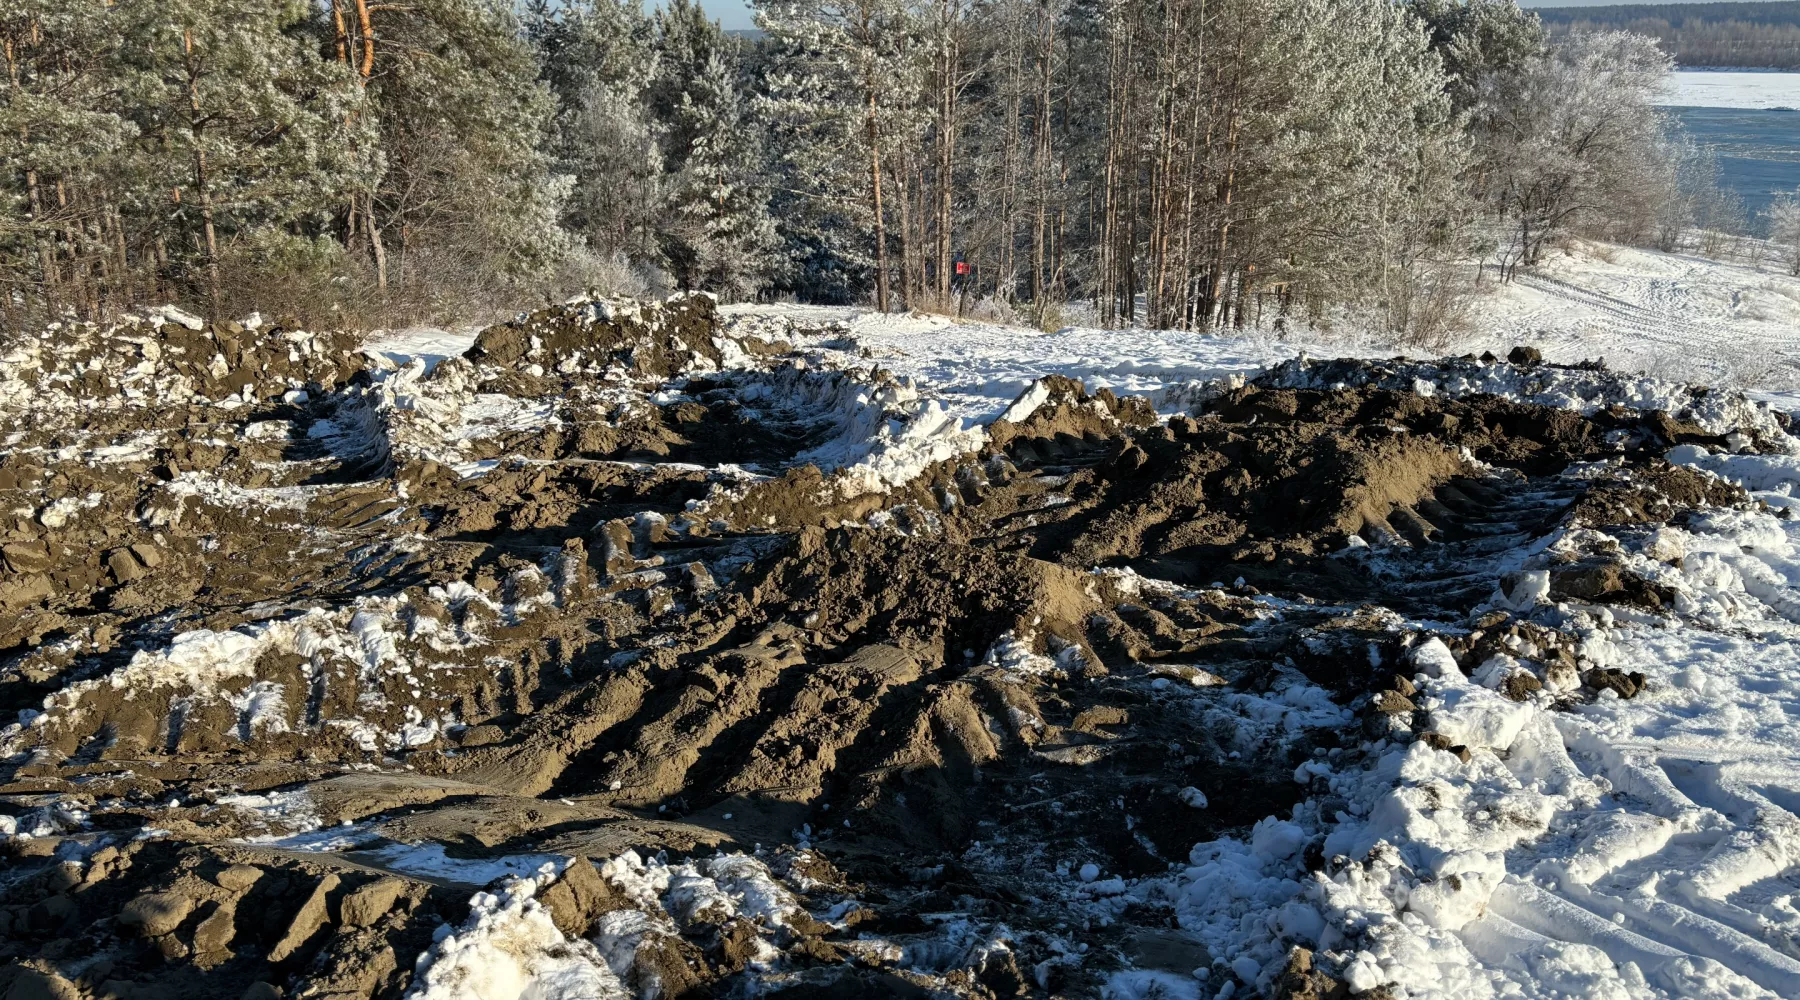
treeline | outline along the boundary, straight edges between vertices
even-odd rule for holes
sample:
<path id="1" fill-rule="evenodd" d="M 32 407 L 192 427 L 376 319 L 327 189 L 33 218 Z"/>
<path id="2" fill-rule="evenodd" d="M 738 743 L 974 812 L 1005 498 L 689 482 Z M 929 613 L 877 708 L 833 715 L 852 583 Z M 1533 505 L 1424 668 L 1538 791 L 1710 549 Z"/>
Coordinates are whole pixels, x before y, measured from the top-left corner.
<path id="1" fill-rule="evenodd" d="M 646 16 L 634 0 L 535 0 L 519 10 L 500 0 L 16 0 L 0 20 L 10 84 L 0 123 L 9 211 L 0 238 L 6 310 L 99 313 L 148 300 L 183 300 L 219 313 L 256 307 L 369 321 L 496 310 L 582 287 L 631 292 L 700 287 L 733 298 L 768 296 L 956 311 L 977 307 L 1053 325 L 1067 302 L 1084 303 L 1100 322 L 1204 328 L 1278 314 L 1360 309 L 1394 330 L 1425 337 L 1451 319 L 1460 264 L 1476 257 L 1516 267 L 1572 231 L 1663 244 L 1713 212 L 1704 159 L 1674 138 L 1650 101 L 1668 60 L 1648 39 L 1619 33 L 1578 35 L 1553 48 L 1537 18 L 1501 0 L 759 0 L 759 40 L 728 36 L 687 0 Z"/>
<path id="2" fill-rule="evenodd" d="M 1595 7 L 1542 8 L 1537 11 L 1545 24 L 1558 34 L 1607 30 L 1622 30 L 1655 38 L 1680 66 L 1800 69 L 1800 1 L 1782 0 L 1774 2 L 1644 5 L 1614 5 Z"/>
<path id="3" fill-rule="evenodd" d="M 551 104 L 515 16 L 504 6 L 460 0 L 334 0 L 326 6 L 304 0 L 11 0 L 0 15 L 0 45 L 9 83 L 0 122 L 9 209 L 0 232 L 8 307 L 15 311 L 37 304 L 90 315 L 144 301 L 185 300 L 219 311 L 273 305 L 349 307 L 429 282 L 434 289 L 533 280 L 566 250 L 558 224 L 562 199 L 542 144 Z"/>

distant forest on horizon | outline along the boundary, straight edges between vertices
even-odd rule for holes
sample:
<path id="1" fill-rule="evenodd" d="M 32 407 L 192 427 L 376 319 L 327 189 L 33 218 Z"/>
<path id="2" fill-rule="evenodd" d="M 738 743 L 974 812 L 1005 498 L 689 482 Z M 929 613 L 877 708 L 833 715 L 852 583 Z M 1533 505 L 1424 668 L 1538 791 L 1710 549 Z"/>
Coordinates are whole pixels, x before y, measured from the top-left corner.
<path id="1" fill-rule="evenodd" d="M 1588 7 L 1547 7 L 1534 10 L 1554 36 L 1576 31 L 1623 30 L 1655 37 L 1682 67 L 1710 67 L 1800 69 L 1800 0 L 1778 0 L 1774 2 L 1739 2 L 1613 5 Z"/>

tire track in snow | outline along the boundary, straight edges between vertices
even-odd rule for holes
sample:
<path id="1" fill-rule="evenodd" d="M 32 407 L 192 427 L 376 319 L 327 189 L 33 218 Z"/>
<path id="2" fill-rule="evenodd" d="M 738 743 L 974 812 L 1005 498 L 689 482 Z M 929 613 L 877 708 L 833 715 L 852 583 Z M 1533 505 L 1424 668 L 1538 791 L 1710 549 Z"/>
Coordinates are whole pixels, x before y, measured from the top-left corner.
<path id="1" fill-rule="evenodd" d="M 1722 371 L 1723 365 L 1708 349 L 1730 335 L 1723 324 L 1697 322 L 1683 318 L 1667 310 L 1653 310 L 1543 274 L 1520 272 L 1513 280 L 1550 297 L 1577 304 L 1601 314 L 1601 323 L 1610 333 L 1630 335 L 1649 343 L 1684 351 L 1700 348 L 1706 352 L 1704 360 Z"/>

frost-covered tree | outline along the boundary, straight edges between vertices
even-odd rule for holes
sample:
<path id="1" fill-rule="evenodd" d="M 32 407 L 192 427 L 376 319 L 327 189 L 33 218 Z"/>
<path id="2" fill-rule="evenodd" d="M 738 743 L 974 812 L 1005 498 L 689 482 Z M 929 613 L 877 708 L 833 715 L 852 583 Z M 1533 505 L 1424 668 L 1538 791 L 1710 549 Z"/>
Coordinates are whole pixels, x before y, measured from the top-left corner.
<path id="1" fill-rule="evenodd" d="M 537 0 L 526 12 L 527 31 L 537 51 L 543 77 L 557 103 L 548 147 L 557 172 L 573 179 L 563 214 L 564 225 L 601 254 L 620 253 L 640 262 L 655 261 L 660 253 L 657 236 L 665 195 L 661 131 L 642 98 L 655 70 L 651 20 L 630 0 L 584 0 L 558 4 Z"/>
<path id="2" fill-rule="evenodd" d="M 856 271 L 871 276 L 878 308 L 890 308 L 889 230 L 890 166 L 898 137 L 914 122 L 920 78 L 920 54 L 913 17 L 901 0 L 758 0 L 757 21 L 768 36 L 771 52 L 765 78 L 765 103 L 760 115 L 774 130 L 775 162 L 781 181 L 794 195 L 786 203 L 785 235 L 801 262 L 802 283 L 821 289 L 835 283 L 848 295 Z"/>
<path id="3" fill-rule="evenodd" d="M 303 0 L 128 0 L 117 7 L 124 35 L 120 83 L 126 88 L 129 112 L 146 146 L 139 161 L 150 175 L 151 186 L 172 192 L 171 215 L 191 237 L 214 313 L 221 303 L 220 248 L 225 234 L 325 217 L 342 191 L 355 184 L 367 165 L 349 134 L 359 117 L 360 97 L 345 74 L 315 56 L 300 28 L 310 12 Z"/>
<path id="4" fill-rule="evenodd" d="M 340 36 L 339 52 L 361 75 L 378 131 L 384 169 L 373 193 L 373 210 L 363 223 L 380 266 L 393 280 L 408 280 L 409 257 L 418 256 L 437 274 L 468 287 L 486 280 L 532 280 L 570 250 L 559 220 L 569 184 L 555 175 L 546 148 L 554 106 L 520 22 L 507 0 L 411 0 L 404 4 L 373 4 L 373 36 L 367 40 L 355 32 Z"/>
<path id="5" fill-rule="evenodd" d="M 1470 125 L 1482 157 L 1482 194 L 1507 226 L 1518 262 L 1536 265 L 1547 245 L 1580 223 L 1602 221 L 1625 210 L 1639 211 L 1664 181 L 1662 149 L 1669 126 L 1653 102 L 1672 63 L 1651 38 L 1619 32 L 1573 35 L 1517 74 L 1487 78 Z"/>
<path id="6" fill-rule="evenodd" d="M 691 0 L 673 0 L 656 15 L 656 70 L 645 95 L 651 112 L 663 126 L 664 161 L 669 172 L 666 222 L 662 231 L 662 254 L 680 284 L 742 298 L 762 287 L 772 274 L 777 243 L 763 175 L 763 144 L 759 126 L 747 114 L 747 97 L 740 81 L 738 46 Z"/>
<path id="7" fill-rule="evenodd" d="M 1093 279 L 1104 319 L 1134 323 L 1140 296 L 1154 324 L 1202 326 L 1246 322 L 1265 301 L 1287 309 L 1298 291 L 1321 302 L 1373 297 L 1427 245 L 1441 244 L 1459 214 L 1453 202 L 1460 152 L 1439 59 L 1429 51 L 1420 22 L 1385 0 L 1217 0 L 1204 6 L 1122 5 L 1102 22 L 1106 65 L 1105 145 L 1096 151 L 1097 263 Z"/>
<path id="8" fill-rule="evenodd" d="M 1536 14 L 1520 8 L 1515 0 L 1407 0 L 1406 8 L 1426 24 L 1432 49 L 1443 59 L 1450 92 L 1457 111 L 1474 107 L 1486 80 L 1520 74 L 1549 51 L 1548 35 Z"/>
<path id="9" fill-rule="evenodd" d="M 153 298 L 200 299 L 216 312 L 234 295 L 254 302 L 257 284 L 279 286 L 284 301 L 322 299 L 318 309 L 391 301 L 385 285 L 416 283 L 398 298 L 429 299 L 437 290 L 472 291 L 520 280 L 534 283 L 569 246 L 557 222 L 564 183 L 550 173 L 545 126 L 551 106 L 530 47 L 507 0 L 17 0 L 0 10 L 0 40 L 9 71 L 0 125 L 5 165 L 0 194 L 10 210 L 0 228 L 0 273 L 10 292 L 6 307 L 75 309 L 91 314 Z M 432 267 L 408 266 L 422 255 Z"/>
<path id="10" fill-rule="evenodd" d="M 1784 260 L 1791 274 L 1800 277 L 1800 190 L 1778 194 L 1764 213 L 1769 221 L 1769 238 L 1782 247 Z"/>
<path id="11" fill-rule="evenodd" d="M 1424 337 L 1441 318 L 1422 315 L 1419 298 L 1435 267 L 1467 252 L 1466 226 L 1471 213 L 1461 181 L 1468 157 L 1442 69 L 1415 21 L 1402 11 L 1378 0 L 1294 0 L 1281 17 L 1302 26 L 1295 37 L 1272 39 L 1266 59 L 1280 98 L 1268 124 L 1249 126 L 1268 129 L 1260 165 L 1269 194 L 1252 197 L 1252 203 L 1268 206 L 1260 227 L 1269 232 L 1269 256 L 1258 270 L 1329 291 L 1337 301 L 1366 301 L 1380 308 L 1396 331 Z"/>
<path id="12" fill-rule="evenodd" d="M 0 114 L 18 226 L 7 228 L 14 288 L 24 285 L 18 264 L 23 255 L 34 261 L 34 288 L 48 304 L 98 312 L 104 294 L 116 308 L 138 294 L 177 295 L 194 290 L 217 312 L 222 294 L 221 257 L 228 241 L 264 231 L 300 231 L 323 225 L 342 192 L 366 177 L 369 160 L 353 151 L 359 96 L 348 75 L 320 58 L 308 30 L 311 8 L 305 3 L 238 0 L 124 0 L 112 3 L 23 0 L 0 13 L 9 72 L 8 99 Z"/>
<path id="13" fill-rule="evenodd" d="M 92 280 L 104 268 L 115 286 L 125 275 L 113 250 L 125 234 L 118 203 L 118 170 L 126 144 L 136 136 L 135 126 L 123 116 L 113 86 L 116 24 L 103 0 L 18 0 L 0 11 L 0 37 L 7 70 L 6 100 L 0 104 L 0 161 L 7 165 L 0 189 L 7 208 L 0 222 L 0 252 L 7 306 L 16 295 L 42 297 L 56 304 L 68 296 L 79 300 L 103 292 Z"/>

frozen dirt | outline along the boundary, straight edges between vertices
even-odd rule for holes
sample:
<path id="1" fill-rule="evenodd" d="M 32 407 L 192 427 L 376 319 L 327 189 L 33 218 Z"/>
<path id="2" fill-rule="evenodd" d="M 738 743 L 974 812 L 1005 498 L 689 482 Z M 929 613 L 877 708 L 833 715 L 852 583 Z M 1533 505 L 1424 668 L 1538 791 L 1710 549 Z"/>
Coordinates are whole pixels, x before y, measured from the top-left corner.
<path id="1" fill-rule="evenodd" d="M 1736 392 L 1516 354 L 1424 361 L 1171 332 L 1028 331 L 798 307 L 720 308 L 699 295 L 656 303 L 581 299 L 481 331 L 412 330 L 371 339 L 201 320 L 167 309 L 114 325 L 7 334 L 0 346 L 0 711 L 0 996 L 145 998 L 1184 997 L 1789 997 L 1800 989 L 1800 527 L 1800 447 L 1787 412 Z"/>

